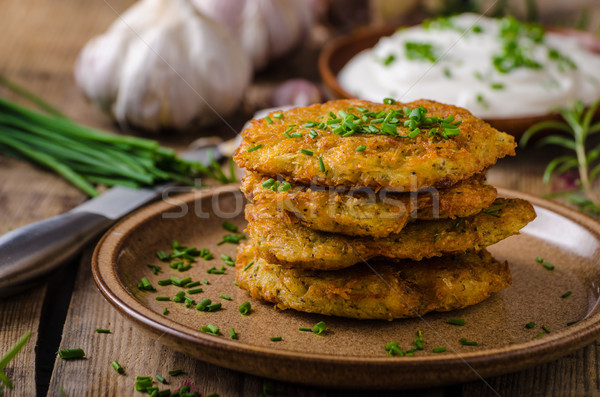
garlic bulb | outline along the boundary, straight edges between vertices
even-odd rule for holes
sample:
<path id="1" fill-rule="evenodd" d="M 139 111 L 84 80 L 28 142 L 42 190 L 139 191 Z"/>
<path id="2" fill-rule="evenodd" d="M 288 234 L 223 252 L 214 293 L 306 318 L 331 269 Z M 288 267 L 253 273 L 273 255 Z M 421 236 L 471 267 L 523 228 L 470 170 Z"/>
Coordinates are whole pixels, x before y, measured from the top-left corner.
<path id="1" fill-rule="evenodd" d="M 205 15 L 223 24 L 234 36 L 241 45 L 243 49 L 251 58 L 256 69 L 263 67 L 271 59 L 282 55 L 295 46 L 308 30 L 312 24 L 311 7 L 307 0 L 192 0 L 197 9 Z"/>
<path id="2" fill-rule="evenodd" d="M 104 34 L 92 39 L 81 52 L 75 67 L 75 79 L 89 100 L 111 115 L 119 122 L 138 126 L 154 131 L 164 128 L 174 128 L 178 129 L 205 124 L 236 109 L 249 82 L 252 73 L 250 60 L 227 31 L 217 23 L 199 13 L 188 0 L 141 0 L 125 12 Z"/>

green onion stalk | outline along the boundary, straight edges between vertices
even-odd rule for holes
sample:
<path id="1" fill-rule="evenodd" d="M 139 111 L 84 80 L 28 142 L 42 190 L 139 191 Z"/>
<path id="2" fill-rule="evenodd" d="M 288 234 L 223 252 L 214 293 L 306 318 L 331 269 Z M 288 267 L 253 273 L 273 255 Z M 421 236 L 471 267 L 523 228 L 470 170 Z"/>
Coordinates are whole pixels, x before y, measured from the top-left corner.
<path id="1" fill-rule="evenodd" d="M 203 175 L 223 183 L 235 182 L 235 176 L 231 167 L 231 176 L 226 176 L 217 162 L 212 158 L 209 167 L 200 163 L 187 161 L 177 156 L 174 150 L 160 146 L 156 141 L 138 137 L 114 134 L 95 129 L 76 123 L 39 97 L 5 78 L 0 75 L 0 85 L 40 108 L 44 112 L 38 112 L 1 97 L 0 98 L 0 153 L 37 164 L 57 173 L 86 194 L 93 197 L 99 195 L 95 185 L 115 186 L 120 185 L 135 188 L 168 181 L 174 181 L 189 185 L 196 185 L 195 178 Z"/>

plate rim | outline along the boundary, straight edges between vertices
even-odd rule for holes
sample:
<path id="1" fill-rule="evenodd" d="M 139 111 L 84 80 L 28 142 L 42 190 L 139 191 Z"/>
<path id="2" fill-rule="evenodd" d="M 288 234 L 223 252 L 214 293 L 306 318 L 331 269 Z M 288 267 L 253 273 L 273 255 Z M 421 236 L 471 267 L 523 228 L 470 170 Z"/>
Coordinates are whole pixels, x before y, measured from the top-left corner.
<path id="1" fill-rule="evenodd" d="M 293 351 L 245 344 L 241 342 L 208 335 L 199 331 L 193 331 L 182 324 L 160 315 L 147 307 L 130 293 L 117 275 L 115 256 L 120 250 L 127 234 L 136 230 L 135 226 L 183 203 L 191 203 L 217 194 L 239 192 L 239 184 L 231 184 L 213 188 L 193 191 L 179 195 L 177 204 L 158 202 L 149 205 L 129 215 L 118 222 L 105 233 L 96 245 L 92 257 L 92 274 L 97 287 L 108 302 L 127 318 L 155 332 L 196 344 L 201 348 L 225 350 L 229 353 L 246 355 L 264 359 L 292 360 L 313 365 L 329 365 L 389 369 L 397 371 L 407 370 L 414 374 L 425 369 L 438 370 L 454 365 L 468 365 L 477 376 L 470 379 L 482 378 L 480 373 L 489 376 L 512 372 L 555 359 L 586 346 L 600 335 L 600 312 L 569 327 L 534 340 L 501 347 L 462 353 L 452 352 L 445 355 L 405 357 L 372 357 L 341 355 L 337 356 Z M 560 204 L 529 194 L 498 187 L 498 196 L 523 198 L 540 207 L 562 216 L 582 226 L 600 241 L 600 223 L 592 218 Z M 277 378 L 276 374 L 261 372 L 255 368 L 234 367 L 202 356 L 203 361 L 261 376 Z M 462 378 L 439 383 L 439 385 L 466 381 Z M 510 362 L 512 370 L 508 371 L 500 369 Z M 319 384 L 311 381 L 302 382 L 291 380 L 298 383 Z M 356 387 L 352 383 L 338 386 Z M 435 386 L 429 382 L 421 386 Z M 114 281 L 107 280 L 112 276 Z"/>

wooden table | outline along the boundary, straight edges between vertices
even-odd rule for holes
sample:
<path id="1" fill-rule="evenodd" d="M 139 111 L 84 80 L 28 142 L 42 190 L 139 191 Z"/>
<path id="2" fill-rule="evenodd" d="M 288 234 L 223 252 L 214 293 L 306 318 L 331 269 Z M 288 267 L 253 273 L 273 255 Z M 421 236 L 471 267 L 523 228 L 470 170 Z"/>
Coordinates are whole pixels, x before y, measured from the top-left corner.
<path id="1" fill-rule="evenodd" d="M 5 371 L 15 384 L 15 389 L 7 392 L 7 396 L 60 395 L 62 389 L 69 396 L 92 395 L 134 395 L 135 375 L 156 375 L 174 368 L 183 369 L 198 391 L 204 394 L 218 393 L 222 396 L 257 395 L 262 391 L 264 379 L 213 366 L 172 351 L 139 331 L 123 318 L 103 299 L 92 282 L 88 254 L 62 269 L 37 288 L 0 302 L 0 356 L 27 331 L 32 331 L 31 340 Z M 39 0 L 5 0 L 0 3 L 0 73 L 38 93 L 74 119 L 96 127 L 114 129 L 112 125 L 85 102 L 73 83 L 72 68 L 78 51 L 89 38 L 103 31 L 114 18 L 130 4 L 130 0 L 75 0 L 50 2 Z M 596 342 L 561 359 L 520 372 L 471 383 L 405 393 L 418 396 L 505 395 L 600 395 L 599 349 Z M 53 174 L 14 159 L 0 156 L 0 230 L 5 231 L 67 211 L 86 199 L 83 194 Z M 489 183 L 534 194 L 548 193 L 550 188 L 542 184 L 541 175 L 545 165 L 558 152 L 529 150 L 519 151 L 517 157 L 503 160 L 489 174 Z M 298 58 L 314 60 L 319 47 L 314 45 L 300 51 L 297 56 L 258 75 L 246 97 L 241 111 L 229 121 L 238 129 L 254 109 L 263 105 L 265 95 L 275 82 L 290 77 L 300 76 L 318 81 L 315 63 L 297 62 Z M 306 396 L 365 395 L 361 392 L 322 390 L 292 384 L 274 383 L 276 395 Z M 89 359 L 76 361 L 64 361 L 56 357 L 57 349 L 83 347 Z M 175 138 L 161 137 L 161 143 L 177 148 L 183 147 L 197 136 L 184 136 Z M 109 365 L 117 357 L 127 368 L 127 376 L 119 376 Z M 233 133 L 221 125 L 201 132 L 206 135 L 221 134 L 228 137 Z M 111 329 L 111 334 L 103 335 L 93 332 L 98 327 Z M 383 394 L 398 395 L 397 391 Z"/>

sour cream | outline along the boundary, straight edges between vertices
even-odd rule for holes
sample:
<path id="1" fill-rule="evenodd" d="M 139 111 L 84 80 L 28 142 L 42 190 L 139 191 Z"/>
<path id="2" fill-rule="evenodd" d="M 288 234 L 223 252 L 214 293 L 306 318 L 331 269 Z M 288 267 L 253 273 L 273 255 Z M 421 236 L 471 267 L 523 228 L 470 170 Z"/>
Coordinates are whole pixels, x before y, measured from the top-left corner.
<path id="1" fill-rule="evenodd" d="M 493 19 L 474 14 L 463 14 L 458 16 L 435 20 L 429 24 L 399 30 L 389 37 L 384 37 L 372 48 L 359 53 L 345 65 L 338 75 L 339 82 L 346 91 L 361 98 L 378 102 L 387 96 L 405 102 L 424 98 L 457 105 L 468 109 L 476 116 L 489 119 L 539 115 L 547 114 L 559 107 L 568 105 L 581 98 L 586 105 L 600 97 L 600 55 L 589 51 L 574 38 L 549 32 L 535 36 L 536 29 L 510 19 Z M 511 46 L 510 37 L 517 37 L 516 48 Z M 509 67 L 513 61 L 521 66 Z"/>

